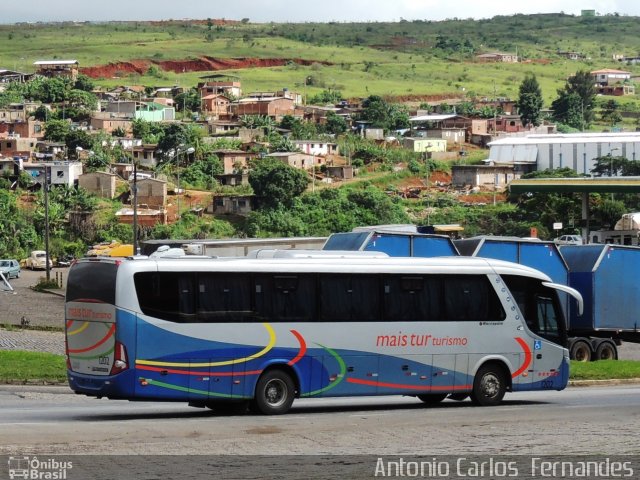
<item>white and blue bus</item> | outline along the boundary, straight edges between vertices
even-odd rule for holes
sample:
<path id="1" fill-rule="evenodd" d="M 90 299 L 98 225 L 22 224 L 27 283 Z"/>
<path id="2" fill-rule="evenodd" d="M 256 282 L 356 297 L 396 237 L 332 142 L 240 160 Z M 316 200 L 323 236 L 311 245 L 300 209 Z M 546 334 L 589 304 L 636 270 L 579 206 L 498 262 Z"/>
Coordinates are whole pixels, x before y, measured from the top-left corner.
<path id="1" fill-rule="evenodd" d="M 470 397 L 478 405 L 498 405 L 507 391 L 562 390 L 567 386 L 569 371 L 565 324 L 556 290 L 570 292 L 581 306 L 580 293 L 551 281 L 544 273 L 516 264 L 488 259 L 460 257 L 426 258 L 384 258 L 351 253 L 347 255 L 315 256 L 288 258 L 152 258 L 146 257 L 82 259 L 71 267 L 68 278 L 65 309 L 68 378 L 71 388 L 77 393 L 114 399 L 177 401 L 221 411 L 250 409 L 267 414 L 287 413 L 295 398 L 379 395 L 411 395 L 427 403 Z"/>

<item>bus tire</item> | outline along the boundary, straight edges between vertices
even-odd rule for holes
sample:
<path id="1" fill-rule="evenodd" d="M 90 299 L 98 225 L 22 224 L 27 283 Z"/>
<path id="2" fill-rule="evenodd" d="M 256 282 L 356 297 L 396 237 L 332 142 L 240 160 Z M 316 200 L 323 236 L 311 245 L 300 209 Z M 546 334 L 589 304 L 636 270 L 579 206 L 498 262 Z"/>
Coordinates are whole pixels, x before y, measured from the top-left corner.
<path id="1" fill-rule="evenodd" d="M 417 399 L 418 398 L 424 403 L 428 405 L 434 405 L 438 404 L 444 400 L 447 396 L 447 394 L 420 394 L 422 395 L 417 395 Z"/>
<path id="2" fill-rule="evenodd" d="M 583 340 L 577 340 L 571 345 L 570 354 L 570 359 L 580 362 L 587 362 L 591 361 L 592 352 L 591 347 L 587 341 Z"/>
<path id="3" fill-rule="evenodd" d="M 606 341 L 602 341 L 597 347 L 596 352 L 596 356 L 595 354 L 597 360 L 618 360 L 617 350 L 616 346 L 612 342 Z"/>
<path id="4" fill-rule="evenodd" d="M 506 392 L 506 380 L 503 368 L 496 364 L 484 364 L 475 375 L 473 389 L 471 395 L 472 402 L 476 405 L 483 406 L 494 406 L 500 404 Z"/>
<path id="5" fill-rule="evenodd" d="M 293 403 L 295 395 L 295 387 L 294 382 L 289 374 L 279 369 L 273 369 L 262 374 L 257 383 L 252 409 L 266 415 L 279 415 L 287 413 Z"/>

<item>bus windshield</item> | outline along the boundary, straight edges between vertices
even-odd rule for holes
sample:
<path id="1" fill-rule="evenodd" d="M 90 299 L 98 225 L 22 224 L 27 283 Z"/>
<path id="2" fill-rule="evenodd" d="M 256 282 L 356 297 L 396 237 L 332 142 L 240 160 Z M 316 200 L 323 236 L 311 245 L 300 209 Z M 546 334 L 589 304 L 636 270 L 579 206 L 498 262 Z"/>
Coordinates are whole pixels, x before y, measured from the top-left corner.
<path id="1" fill-rule="evenodd" d="M 509 275 L 503 275 L 503 279 L 512 293 L 528 327 L 532 332 L 562 346 L 567 346 L 567 336 L 560 305 L 557 299 L 557 294 L 554 290 L 543 285 L 539 280 L 529 277 Z"/>
<path id="2" fill-rule="evenodd" d="M 66 298 L 66 302 L 75 301 L 88 300 L 97 301 L 110 304 L 115 304 L 115 300 L 117 264 L 110 262 L 89 262 L 85 263 L 78 263 L 70 271 L 67 285 Z"/>

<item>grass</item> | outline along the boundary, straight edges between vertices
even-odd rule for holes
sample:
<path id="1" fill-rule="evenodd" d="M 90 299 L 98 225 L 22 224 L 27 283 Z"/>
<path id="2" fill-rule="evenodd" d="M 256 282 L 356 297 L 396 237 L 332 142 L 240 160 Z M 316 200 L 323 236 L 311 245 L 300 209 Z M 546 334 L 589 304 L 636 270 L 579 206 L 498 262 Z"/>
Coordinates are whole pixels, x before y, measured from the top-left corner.
<path id="1" fill-rule="evenodd" d="M 13 351 L 4 351 L 0 350 L 0 382 L 9 383 L 35 381 L 58 382 L 62 382 L 66 380 L 66 365 L 64 356 L 47 353 L 37 352 Z"/>
<path id="2" fill-rule="evenodd" d="M 462 20 L 437 22 L 292 24 L 246 24 L 210 31 L 206 25 L 183 22 L 159 24 L 151 22 L 119 22 L 100 24 L 69 23 L 32 25 L 0 25 L 0 66 L 32 72 L 34 60 L 72 58 L 79 60 L 81 67 L 138 59 L 157 60 L 182 60 L 204 56 L 221 57 L 300 58 L 333 65 L 292 66 L 224 71 L 240 76 L 244 92 L 277 90 L 285 87 L 303 93 L 305 79 L 311 75 L 316 82 L 306 87 L 308 97 L 328 88 L 340 90 L 346 98 L 374 95 L 460 95 L 484 97 L 517 97 L 519 85 L 526 73 L 536 73 L 547 107 L 556 96 L 556 90 L 563 86 L 566 78 L 579 70 L 621 66 L 611 59 L 614 53 L 635 54 L 640 46 L 640 22 L 630 17 L 603 17 L 591 20 L 562 15 L 500 17 L 483 21 Z M 515 51 L 534 61 L 530 63 L 506 64 L 484 64 L 473 61 L 473 55 L 442 52 L 435 48 L 439 36 L 464 38 L 472 43 L 478 52 L 488 50 Z M 152 85 L 160 84 L 196 85 L 207 72 L 189 72 L 181 74 L 163 71 L 160 79 L 146 75 L 99 79 L 96 83 L 104 87 L 133 83 Z M 583 61 L 570 61 L 557 56 L 557 50 L 579 51 L 591 58 Z M 624 66 L 638 76 L 640 65 Z M 623 100 L 637 104 L 640 94 Z"/>
<path id="3" fill-rule="evenodd" d="M 7 351 L 0 350 L 0 382 L 5 383 L 27 382 L 31 381 L 60 382 L 66 381 L 66 371 L 65 356 L 39 352 Z M 621 360 L 615 361 L 611 360 L 585 363 L 577 362 L 571 362 L 571 380 L 595 380 L 640 378 L 640 361 Z"/>
<path id="4" fill-rule="evenodd" d="M 619 379 L 640 378 L 640 361 L 624 360 L 605 360 L 607 361 L 587 362 L 571 362 L 571 380 L 594 380 Z"/>

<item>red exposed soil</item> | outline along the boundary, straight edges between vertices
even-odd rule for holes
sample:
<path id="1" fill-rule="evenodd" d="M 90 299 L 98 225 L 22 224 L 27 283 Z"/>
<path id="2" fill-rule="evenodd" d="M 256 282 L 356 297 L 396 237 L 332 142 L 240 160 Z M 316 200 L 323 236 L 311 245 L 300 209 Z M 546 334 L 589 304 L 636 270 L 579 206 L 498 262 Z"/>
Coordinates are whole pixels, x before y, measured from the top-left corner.
<path id="1" fill-rule="evenodd" d="M 93 78 L 105 78 L 123 76 L 130 74 L 144 74 L 152 64 L 163 70 L 178 73 L 206 71 L 215 71 L 233 69 L 256 68 L 282 66 L 291 63 L 307 66 L 318 63 L 330 66 L 330 62 L 321 62 L 296 58 L 292 59 L 276 58 L 219 58 L 205 56 L 187 60 L 168 60 L 164 61 L 146 60 L 134 60 L 127 62 L 119 62 L 98 66 L 81 68 L 81 73 Z"/>

